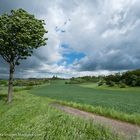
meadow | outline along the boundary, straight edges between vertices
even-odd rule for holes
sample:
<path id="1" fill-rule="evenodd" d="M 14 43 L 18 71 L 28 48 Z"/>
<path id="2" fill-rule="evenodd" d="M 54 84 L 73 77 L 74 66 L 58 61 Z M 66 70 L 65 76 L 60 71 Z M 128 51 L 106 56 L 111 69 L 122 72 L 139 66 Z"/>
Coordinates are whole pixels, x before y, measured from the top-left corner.
<path id="1" fill-rule="evenodd" d="M 56 81 L 52 81 L 49 85 L 39 87 L 32 90 L 31 91 L 32 94 L 39 96 L 48 97 L 54 99 L 55 99 L 63 104 L 75 107 L 84 110 L 113 118 L 133 123 L 140 125 L 140 88 L 138 87 L 132 88 L 134 87 L 122 88 L 114 87 L 110 87 L 104 86 L 98 87 L 97 84 L 92 83 L 78 84 L 65 84 L 65 80 L 54 80 Z"/>
<path id="2" fill-rule="evenodd" d="M 71 115 L 68 115 L 64 113 L 49 106 L 49 105 L 53 100 L 41 96 L 37 96 L 32 94 L 30 94 L 29 90 L 18 90 L 18 91 L 14 93 L 14 99 L 12 103 L 8 104 L 4 101 L 6 101 L 6 91 L 4 86 L 0 90 L 0 139 L 3 140 L 9 140 L 13 139 L 24 140 L 90 140 L 117 140 L 121 139 L 120 137 L 115 134 L 112 133 L 109 129 L 102 126 L 98 124 L 94 123 L 89 120 L 84 120 L 81 118 L 75 117 Z"/>

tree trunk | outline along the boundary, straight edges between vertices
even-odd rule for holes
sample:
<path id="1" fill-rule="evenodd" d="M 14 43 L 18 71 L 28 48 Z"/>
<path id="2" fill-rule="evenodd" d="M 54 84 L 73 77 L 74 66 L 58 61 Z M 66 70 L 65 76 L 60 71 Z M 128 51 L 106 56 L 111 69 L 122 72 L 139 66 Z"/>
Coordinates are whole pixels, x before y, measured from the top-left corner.
<path id="1" fill-rule="evenodd" d="M 10 63 L 9 77 L 9 81 L 8 90 L 8 103 L 12 102 L 12 98 L 13 94 L 12 96 L 13 92 L 13 79 L 14 69 L 14 65 Z"/>

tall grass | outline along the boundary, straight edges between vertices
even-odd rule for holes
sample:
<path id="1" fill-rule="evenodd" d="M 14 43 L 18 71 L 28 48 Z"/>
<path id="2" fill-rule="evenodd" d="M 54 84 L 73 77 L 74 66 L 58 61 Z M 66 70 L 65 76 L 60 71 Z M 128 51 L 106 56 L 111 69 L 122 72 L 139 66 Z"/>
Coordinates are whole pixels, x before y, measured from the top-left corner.
<path id="1" fill-rule="evenodd" d="M 3 140 L 9 140 L 13 139 L 24 140 L 31 140 L 29 139 L 36 140 L 120 140 L 119 136 L 118 136 L 114 134 L 108 129 L 102 126 L 95 124 L 92 122 L 68 115 L 49 106 L 50 100 L 46 98 L 33 95 L 29 94 L 26 90 L 14 93 L 14 101 L 10 104 L 9 105 L 5 103 L 4 99 L 4 95 L 6 95 L 3 90 L 2 95 L 0 102 L 0 139 Z"/>
<path id="2" fill-rule="evenodd" d="M 135 113 L 133 114 L 125 114 L 127 113 L 117 111 L 113 109 L 108 108 L 104 108 L 100 106 L 96 106 L 96 107 L 90 105 L 77 103 L 72 102 L 62 101 L 55 100 L 55 102 L 60 103 L 60 104 L 69 106 L 80 109 L 81 110 L 83 110 L 89 112 L 94 113 L 104 116 L 116 119 L 123 121 L 125 121 L 133 124 L 140 125 L 140 114 Z"/>

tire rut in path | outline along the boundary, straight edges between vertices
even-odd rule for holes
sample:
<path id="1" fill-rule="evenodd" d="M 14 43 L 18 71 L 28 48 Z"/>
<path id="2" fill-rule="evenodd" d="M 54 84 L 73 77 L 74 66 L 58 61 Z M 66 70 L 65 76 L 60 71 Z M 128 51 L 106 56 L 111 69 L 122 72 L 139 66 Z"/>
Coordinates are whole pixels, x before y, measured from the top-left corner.
<path id="1" fill-rule="evenodd" d="M 128 138 L 134 137 L 135 136 L 140 133 L 140 127 L 136 125 L 125 122 L 124 122 L 117 120 L 109 118 L 95 114 L 80 110 L 72 107 L 67 107 L 69 106 L 62 105 L 58 103 L 51 103 L 50 105 L 69 114 L 70 114 L 80 117 L 84 117 L 82 118 L 93 120 L 95 122 L 108 127 L 111 128 L 112 131 L 116 133 L 120 134 L 125 137 Z"/>

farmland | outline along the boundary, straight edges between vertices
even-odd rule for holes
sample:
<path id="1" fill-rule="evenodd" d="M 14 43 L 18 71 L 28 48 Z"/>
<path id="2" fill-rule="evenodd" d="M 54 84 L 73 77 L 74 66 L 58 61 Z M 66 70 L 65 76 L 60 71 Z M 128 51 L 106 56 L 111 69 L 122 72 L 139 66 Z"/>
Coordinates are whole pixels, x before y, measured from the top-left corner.
<path id="1" fill-rule="evenodd" d="M 66 82 L 61 80 L 57 81 L 51 81 L 50 85 L 43 86 L 35 89 L 31 91 L 31 93 L 39 96 L 48 97 L 58 100 L 64 101 L 65 103 L 66 104 L 83 109 L 88 111 L 95 112 L 99 114 L 107 116 L 126 121 L 133 123 L 135 123 L 140 124 L 140 107 L 139 109 L 140 103 L 140 87 L 134 88 L 131 87 L 123 89 L 114 87 L 99 87 L 95 84 L 90 83 L 84 84 L 74 84 L 68 85 L 64 83 Z M 90 110 L 89 108 L 93 108 L 92 107 L 94 108 Z M 78 105 L 73 105 L 76 103 Z"/>
<path id="2" fill-rule="evenodd" d="M 0 139 L 5 140 L 17 139 L 22 140 L 26 140 L 30 139 L 35 140 L 90 140 L 88 139 L 95 140 L 119 140 L 120 138 L 116 135 L 112 133 L 109 129 L 105 128 L 90 121 L 81 119 L 70 115 L 64 114 L 64 113 L 49 106 L 49 103 L 53 101 L 52 100 L 41 96 L 37 96 L 30 94 L 27 90 L 15 92 L 14 97 L 14 101 L 9 105 L 5 103 L 6 97 L 6 91 L 4 86 L 0 91 Z"/>
<path id="3" fill-rule="evenodd" d="M 24 83 L 24 85 L 22 86 L 15 85 L 14 90 L 14 98 L 13 102 L 9 105 L 5 103 L 6 99 L 6 93 L 7 89 L 6 86 L 1 86 L 0 91 L 0 119 L 0 133 L 3 139 L 8 140 L 14 137 L 22 140 L 26 138 L 36 140 L 47 139 L 51 140 L 68 139 L 68 140 L 75 139 L 85 140 L 92 139 L 99 140 L 104 138 L 104 140 L 115 140 L 124 139 L 119 136 L 115 134 L 110 130 L 106 127 L 92 122 L 89 120 L 84 120 L 81 118 L 69 115 L 50 106 L 49 104 L 57 102 L 58 103 L 80 109 L 88 112 L 92 112 L 108 118 L 112 118 L 140 125 L 140 115 L 139 100 L 140 98 L 139 87 L 131 87 L 123 88 L 103 86 L 97 86 L 97 83 L 68 84 L 65 84 L 67 80 L 60 80 L 52 80 L 45 82 L 41 85 L 33 84 L 33 86 L 26 85 L 27 81 L 18 83 Z"/>

